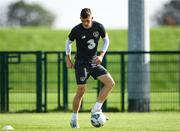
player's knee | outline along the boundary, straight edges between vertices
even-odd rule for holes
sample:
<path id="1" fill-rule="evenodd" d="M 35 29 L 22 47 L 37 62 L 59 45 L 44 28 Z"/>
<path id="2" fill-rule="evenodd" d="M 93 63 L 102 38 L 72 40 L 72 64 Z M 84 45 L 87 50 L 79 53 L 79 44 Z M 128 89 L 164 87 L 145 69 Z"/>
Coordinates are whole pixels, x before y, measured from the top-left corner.
<path id="1" fill-rule="evenodd" d="M 78 87 L 77 93 L 79 96 L 83 96 L 85 92 L 85 87 L 83 86 L 79 86 L 81 87 Z"/>
<path id="2" fill-rule="evenodd" d="M 115 85 L 115 84 L 114 80 L 109 81 L 106 85 L 106 87 L 107 87 L 112 90 Z"/>

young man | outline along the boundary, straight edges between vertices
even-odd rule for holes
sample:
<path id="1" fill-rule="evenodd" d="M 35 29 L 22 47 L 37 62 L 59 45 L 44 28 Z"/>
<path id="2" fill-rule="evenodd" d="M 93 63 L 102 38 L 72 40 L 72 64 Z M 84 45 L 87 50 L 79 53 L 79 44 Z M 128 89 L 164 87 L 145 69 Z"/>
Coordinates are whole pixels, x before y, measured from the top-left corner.
<path id="1" fill-rule="evenodd" d="M 97 22 L 93 21 L 93 16 L 92 18 L 91 10 L 88 8 L 83 8 L 80 14 L 81 23 L 74 27 L 71 31 L 66 42 L 66 57 L 67 67 L 70 68 L 75 68 L 75 72 L 77 85 L 77 91 L 73 101 L 73 112 L 70 124 L 72 128 L 79 128 L 78 119 L 78 114 L 83 96 L 85 92 L 87 79 L 88 79 L 90 75 L 95 79 L 97 79 L 101 81 L 104 85 L 98 96 L 97 101 L 91 110 L 91 113 L 98 112 L 96 111 L 101 111 L 101 107 L 103 103 L 112 89 L 115 84 L 113 79 L 109 73 L 107 71 L 100 63 L 101 63 L 106 52 L 108 48 L 109 43 L 109 39 L 105 31 L 105 29 L 103 25 Z M 74 40 L 76 40 L 76 47 L 77 49 L 75 59 L 75 65 L 72 63 L 71 58 L 71 45 Z M 103 46 L 99 55 L 97 55 L 97 49 L 98 43 L 100 36 L 103 40 Z"/>

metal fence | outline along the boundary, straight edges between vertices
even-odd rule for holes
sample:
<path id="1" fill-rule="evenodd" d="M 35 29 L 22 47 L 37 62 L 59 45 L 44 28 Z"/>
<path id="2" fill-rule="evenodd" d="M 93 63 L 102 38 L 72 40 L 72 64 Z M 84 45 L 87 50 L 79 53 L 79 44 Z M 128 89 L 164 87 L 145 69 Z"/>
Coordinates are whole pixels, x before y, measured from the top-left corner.
<path id="1" fill-rule="evenodd" d="M 76 89 L 76 83 L 73 69 L 67 70 L 65 59 L 65 52 L 0 52 L 0 112 L 28 112 L 59 111 L 65 111 L 72 110 L 72 102 Z M 128 55 L 149 54 L 151 59 L 149 64 L 151 69 L 148 71 L 150 74 L 150 111 L 180 111 L 180 57 L 180 51 L 152 51 L 150 52 L 108 52 L 104 59 L 103 64 L 112 75 L 116 83 L 116 85 L 103 107 L 104 111 L 128 111 L 127 73 Z M 82 111 L 89 111 L 95 102 L 99 91 L 100 91 L 101 86 L 100 82 L 94 81 L 91 77 L 88 81 L 87 90 L 81 108 Z M 138 60 L 134 65 L 138 65 Z"/>

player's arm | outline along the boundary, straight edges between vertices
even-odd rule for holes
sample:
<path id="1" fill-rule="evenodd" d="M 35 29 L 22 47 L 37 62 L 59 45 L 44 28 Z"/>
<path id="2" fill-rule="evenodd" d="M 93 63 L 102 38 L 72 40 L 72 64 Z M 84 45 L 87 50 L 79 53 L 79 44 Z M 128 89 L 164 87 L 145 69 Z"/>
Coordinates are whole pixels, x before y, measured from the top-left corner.
<path id="1" fill-rule="evenodd" d="M 66 63 L 68 68 L 73 68 L 74 66 L 74 65 L 71 60 L 71 46 L 73 41 L 72 41 L 68 39 L 67 38 L 65 46 L 66 54 Z"/>
<path id="2" fill-rule="evenodd" d="M 98 64 L 102 63 L 103 58 L 108 48 L 109 44 L 109 38 L 107 34 L 106 35 L 103 39 L 103 45 L 99 55 L 98 57 L 97 55 L 96 62 Z"/>

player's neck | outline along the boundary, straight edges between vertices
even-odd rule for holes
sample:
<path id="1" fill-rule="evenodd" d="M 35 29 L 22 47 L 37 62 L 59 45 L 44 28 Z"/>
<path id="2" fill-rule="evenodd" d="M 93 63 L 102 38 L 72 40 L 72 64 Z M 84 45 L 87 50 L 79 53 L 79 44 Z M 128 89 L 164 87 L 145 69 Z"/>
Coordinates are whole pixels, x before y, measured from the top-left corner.
<path id="1" fill-rule="evenodd" d="M 82 23 L 82 27 L 85 29 L 90 29 L 92 27 L 93 23 L 93 21 L 92 21 L 89 27 L 85 27 Z"/>

